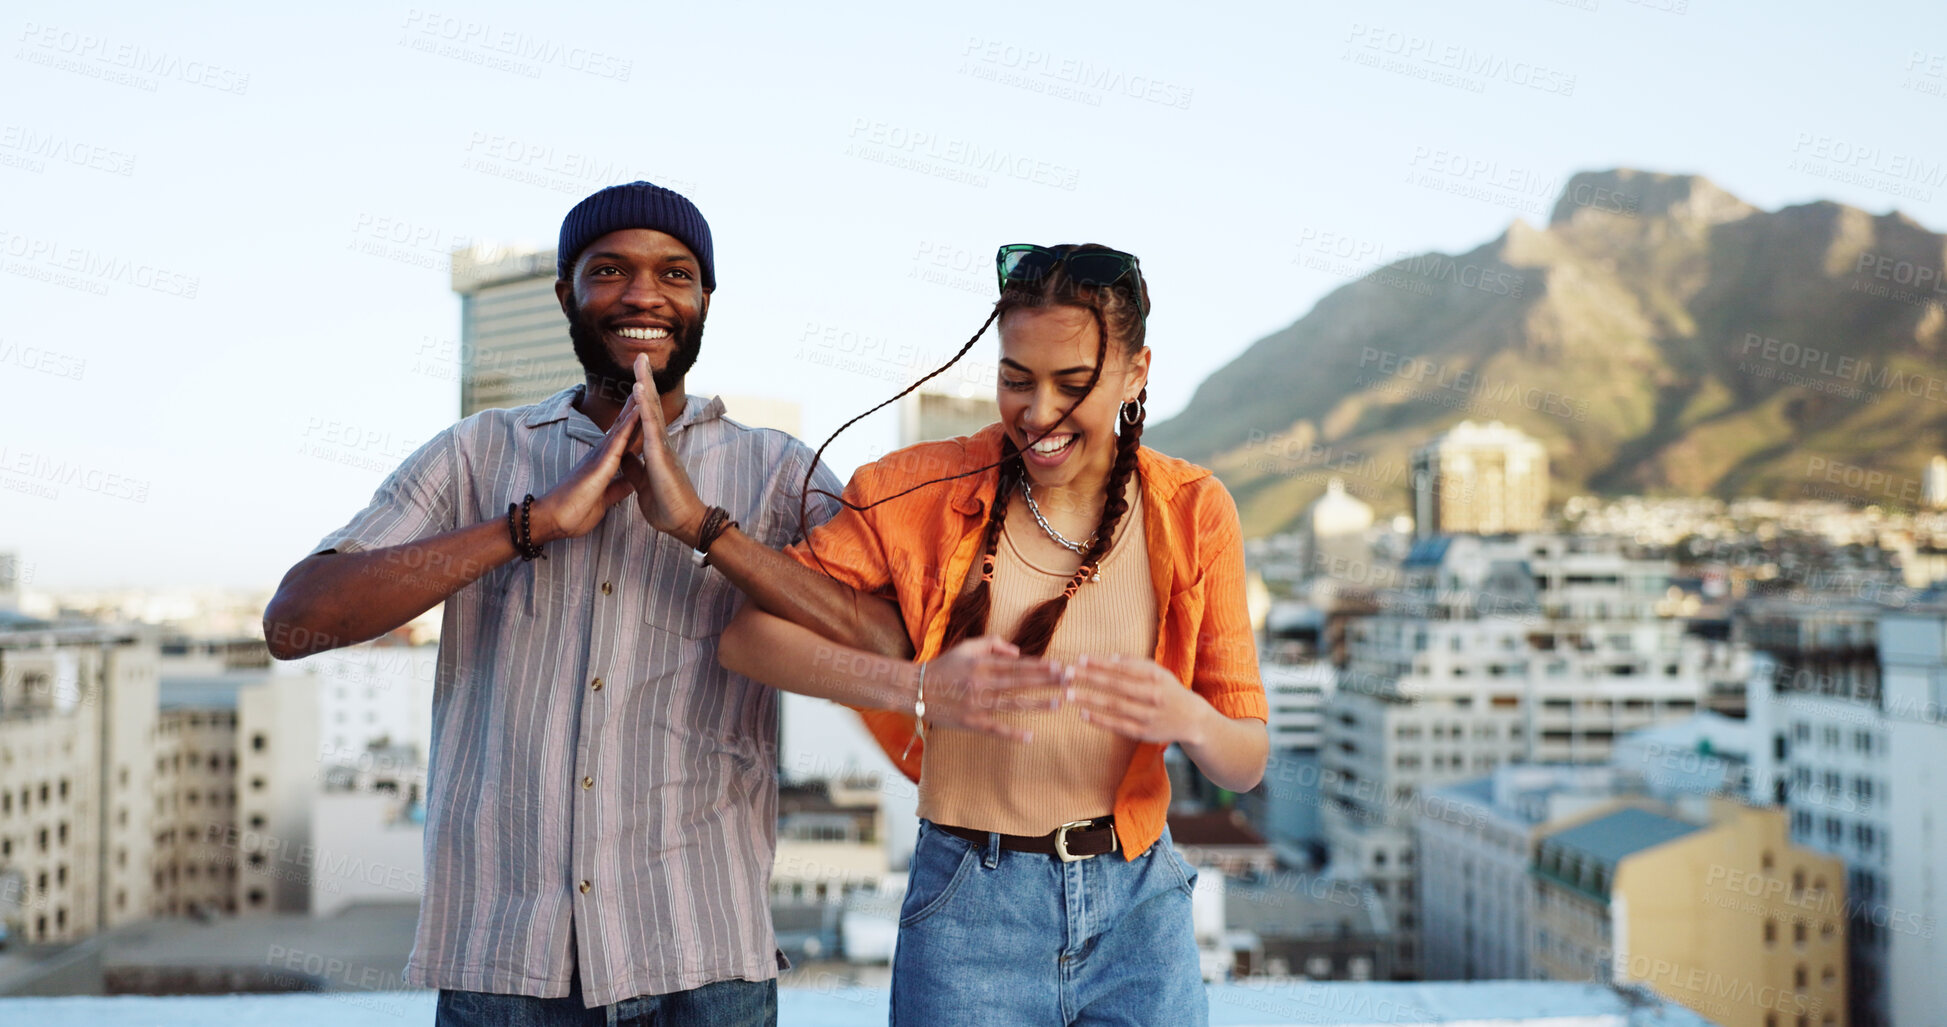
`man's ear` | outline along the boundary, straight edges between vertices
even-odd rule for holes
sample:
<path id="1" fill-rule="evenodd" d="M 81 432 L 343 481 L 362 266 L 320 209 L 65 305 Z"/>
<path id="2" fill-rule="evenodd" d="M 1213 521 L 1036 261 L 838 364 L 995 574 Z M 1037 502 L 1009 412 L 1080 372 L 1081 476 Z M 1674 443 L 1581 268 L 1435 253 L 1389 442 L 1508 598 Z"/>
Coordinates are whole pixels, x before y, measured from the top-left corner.
<path id="1" fill-rule="evenodd" d="M 699 321 L 706 319 L 710 300 L 713 293 L 713 289 L 703 289 L 699 310 Z"/>
<path id="2" fill-rule="evenodd" d="M 572 308 L 573 290 L 572 280 L 559 278 L 555 283 L 555 290 L 559 304 L 565 316 L 572 320 L 573 316 Z"/>

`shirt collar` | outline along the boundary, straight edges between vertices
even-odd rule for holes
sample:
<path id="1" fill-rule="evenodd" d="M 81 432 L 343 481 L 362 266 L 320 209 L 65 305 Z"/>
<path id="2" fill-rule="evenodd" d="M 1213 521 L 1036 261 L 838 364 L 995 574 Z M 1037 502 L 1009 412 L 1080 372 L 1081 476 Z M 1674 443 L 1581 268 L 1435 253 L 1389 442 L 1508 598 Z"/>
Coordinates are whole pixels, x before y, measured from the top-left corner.
<path id="1" fill-rule="evenodd" d="M 583 383 L 567 388 L 534 405 L 522 424 L 529 428 L 537 428 L 565 420 L 569 436 L 592 441 L 600 439 L 603 434 L 586 415 L 574 407 L 587 387 Z M 720 419 L 725 415 L 726 409 L 720 397 L 703 397 L 686 393 L 684 410 L 666 429 L 671 433 L 699 424 Z"/>

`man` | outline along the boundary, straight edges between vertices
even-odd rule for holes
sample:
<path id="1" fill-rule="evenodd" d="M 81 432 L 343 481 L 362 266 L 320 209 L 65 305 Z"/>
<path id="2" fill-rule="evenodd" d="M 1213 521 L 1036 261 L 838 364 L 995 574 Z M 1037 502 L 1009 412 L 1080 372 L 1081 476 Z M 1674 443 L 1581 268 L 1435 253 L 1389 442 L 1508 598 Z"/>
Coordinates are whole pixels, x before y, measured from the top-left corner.
<path id="1" fill-rule="evenodd" d="M 800 490 L 813 454 L 787 433 L 749 428 L 725 418 L 722 403 L 684 393 L 716 283 L 709 225 L 687 198 L 643 181 L 603 189 L 577 204 L 561 225 L 556 289 L 586 381 L 529 407 L 483 411 L 437 434 L 382 483 L 369 506 L 289 571 L 264 616 L 271 653 L 284 660 L 380 636 L 444 600 L 426 820 L 426 887 L 407 982 L 441 989 L 438 1023 L 775 1024 L 777 972 L 786 965 L 771 932 L 767 884 L 775 843 L 775 693 L 719 666 L 715 646 L 743 591 L 765 608 L 877 653 L 910 652 L 896 608 L 856 594 L 776 551 L 834 512 L 835 502 L 815 494 L 800 524 Z M 839 482 L 820 465 L 813 486 L 836 494 Z M 633 493 L 640 515 L 615 506 Z"/>

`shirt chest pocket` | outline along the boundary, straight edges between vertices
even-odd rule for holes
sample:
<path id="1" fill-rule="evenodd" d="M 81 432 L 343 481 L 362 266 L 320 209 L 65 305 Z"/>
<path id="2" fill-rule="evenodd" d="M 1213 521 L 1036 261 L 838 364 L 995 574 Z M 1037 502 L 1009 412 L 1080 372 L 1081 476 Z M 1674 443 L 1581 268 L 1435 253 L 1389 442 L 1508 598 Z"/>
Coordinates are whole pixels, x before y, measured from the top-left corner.
<path id="1" fill-rule="evenodd" d="M 721 634 L 735 610 L 739 592 L 719 571 L 694 565 L 692 548 L 667 535 L 658 532 L 652 548 L 643 609 L 643 620 L 647 626 L 696 640 Z"/>

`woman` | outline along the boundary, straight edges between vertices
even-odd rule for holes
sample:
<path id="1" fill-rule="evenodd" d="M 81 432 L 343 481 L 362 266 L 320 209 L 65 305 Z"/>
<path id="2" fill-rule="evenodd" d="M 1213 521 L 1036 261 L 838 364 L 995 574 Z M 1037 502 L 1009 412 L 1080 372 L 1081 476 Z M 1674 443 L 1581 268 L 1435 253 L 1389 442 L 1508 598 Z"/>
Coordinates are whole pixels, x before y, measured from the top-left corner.
<path id="1" fill-rule="evenodd" d="M 903 663 L 841 648 L 747 605 L 720 640 L 724 665 L 775 687 L 836 699 L 860 709 L 885 750 L 920 784 L 920 824 L 893 967 L 894 1024 L 1202 1024 L 1208 1019 L 1189 907 L 1195 872 L 1173 853 L 1165 820 L 1169 791 L 1162 753 L 1174 742 L 1220 787 L 1243 792 L 1259 782 L 1267 756 L 1266 709 L 1245 602 L 1240 528 L 1232 499 L 1208 471 L 1140 447 L 1150 352 L 1144 343 L 1148 296 L 1136 257 L 1103 246 L 1013 246 L 999 250 L 1000 297 L 985 326 L 1000 322 L 999 422 L 970 437 L 909 447 L 859 470 L 846 490 L 845 508 L 792 553 L 862 592 L 896 599 L 918 657 Z"/>

